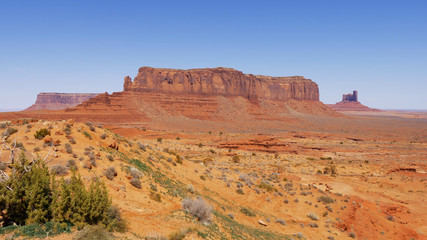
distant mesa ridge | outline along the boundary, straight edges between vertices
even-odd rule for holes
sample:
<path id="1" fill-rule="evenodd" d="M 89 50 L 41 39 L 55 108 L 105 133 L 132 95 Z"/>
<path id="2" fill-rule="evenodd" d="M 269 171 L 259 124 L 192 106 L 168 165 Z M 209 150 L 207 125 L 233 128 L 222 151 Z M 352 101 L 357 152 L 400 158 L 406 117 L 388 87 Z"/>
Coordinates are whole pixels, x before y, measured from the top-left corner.
<path id="1" fill-rule="evenodd" d="M 154 92 L 184 94 L 212 95 L 231 96 L 239 96 L 246 97 L 250 99 L 259 98 L 274 100 L 287 100 L 291 99 L 298 100 L 308 100 L 319 101 L 319 92 L 318 85 L 314 82 L 301 76 L 283 77 L 275 77 L 259 75 L 245 74 L 240 71 L 230 68 L 225 68 L 221 67 L 215 68 L 193 69 L 183 70 L 145 67 L 141 67 L 133 81 L 129 76 L 125 77 L 124 82 L 124 91 L 143 92 Z"/>
<path id="2" fill-rule="evenodd" d="M 191 120 L 207 120 L 211 124 L 217 122 L 233 124 L 239 122 L 267 121 L 275 124 L 281 121 L 293 121 L 294 117 L 303 114 L 337 116 L 342 116 L 319 101 L 319 89 L 316 83 L 301 76 L 280 77 L 246 74 L 234 69 L 221 67 L 217 68 L 191 69 L 187 70 L 141 67 L 133 80 L 128 76 L 124 78 L 123 91 L 111 93 L 95 94 L 77 94 L 43 93 L 39 94 L 37 102 L 27 110 L 43 109 L 64 109 L 60 111 L 47 111 L 23 112 L 20 116 L 29 116 L 41 119 L 59 119 L 72 118 L 78 121 L 90 121 L 102 123 L 117 123 L 148 124 L 163 126 L 175 126 L 186 127 L 188 123 L 193 127 Z"/>
<path id="3" fill-rule="evenodd" d="M 39 93 L 36 100 L 35 104 L 34 104 L 23 111 L 40 110 L 61 110 L 70 107 L 74 107 L 98 95 L 100 93 L 48 93 Z"/>

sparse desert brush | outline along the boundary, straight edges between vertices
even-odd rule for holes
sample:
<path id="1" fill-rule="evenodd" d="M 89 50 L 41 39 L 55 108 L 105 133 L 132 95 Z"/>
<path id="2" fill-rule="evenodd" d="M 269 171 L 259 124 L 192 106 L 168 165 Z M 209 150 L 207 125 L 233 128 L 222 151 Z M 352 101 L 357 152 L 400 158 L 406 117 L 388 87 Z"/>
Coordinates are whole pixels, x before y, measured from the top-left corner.
<path id="1" fill-rule="evenodd" d="M 158 137 L 160 138 L 157 138 L 157 142 L 161 143 L 162 142 L 162 138 Z"/>
<path id="2" fill-rule="evenodd" d="M 112 180 L 117 176 L 117 172 L 115 168 L 116 167 L 111 167 L 107 168 L 105 171 L 104 169 L 104 175 L 108 178 L 106 179 Z"/>
<path id="3" fill-rule="evenodd" d="M 140 189 L 141 189 L 142 185 L 140 180 L 135 178 L 132 178 L 130 181 L 131 185 L 132 185 L 137 188 Z"/>
<path id="4" fill-rule="evenodd" d="M 16 142 L 16 144 L 14 144 L 15 147 L 20 149 L 24 151 L 26 151 L 26 150 L 22 142 Z"/>
<path id="5" fill-rule="evenodd" d="M 176 162 L 180 164 L 184 163 L 183 162 L 181 157 L 179 156 L 181 155 L 176 155 Z"/>
<path id="6" fill-rule="evenodd" d="M 185 239 L 187 235 L 193 232 L 199 232 L 196 229 L 192 228 L 186 228 L 188 229 L 183 229 L 177 232 L 172 233 L 170 234 L 168 239 L 171 240 L 181 240 Z"/>
<path id="7" fill-rule="evenodd" d="M 77 170 L 77 166 L 75 160 L 73 159 L 69 159 L 68 161 L 67 159 L 66 167 L 67 167 L 72 170 Z"/>
<path id="8" fill-rule="evenodd" d="M 74 144 L 76 144 L 76 140 L 74 139 L 69 139 L 69 143 Z"/>
<path id="9" fill-rule="evenodd" d="M 204 145 L 201 143 L 199 143 L 198 146 L 200 148 L 202 148 Z"/>
<path id="10" fill-rule="evenodd" d="M 329 196 L 320 196 L 317 198 L 318 202 L 322 202 L 327 204 L 334 203 L 334 199 Z"/>
<path id="11" fill-rule="evenodd" d="M 239 163 L 240 161 L 240 156 L 238 155 L 234 155 L 232 158 L 232 162 L 235 163 Z"/>
<path id="12" fill-rule="evenodd" d="M 274 222 L 278 223 L 282 225 L 286 225 L 286 222 L 285 221 L 281 219 L 278 219 Z"/>
<path id="13" fill-rule="evenodd" d="M 97 167 L 97 163 L 95 159 L 94 158 L 90 160 L 90 164 L 95 167 Z"/>
<path id="14" fill-rule="evenodd" d="M 242 188 L 238 188 L 236 191 L 236 193 L 243 195 L 244 195 L 243 189 Z"/>
<path id="15" fill-rule="evenodd" d="M 95 132 L 96 130 L 94 125 L 92 124 L 94 123 L 88 122 L 84 123 L 88 126 L 91 131 Z"/>
<path id="16" fill-rule="evenodd" d="M 0 170 L 3 171 L 7 169 L 7 164 L 2 162 L 0 162 Z"/>
<path id="17" fill-rule="evenodd" d="M 112 155 L 108 154 L 107 156 L 106 154 L 106 158 L 110 161 L 112 161 L 110 162 L 114 161 L 114 157 Z"/>
<path id="18" fill-rule="evenodd" d="M 329 167 L 325 167 L 323 173 L 326 174 L 337 174 L 336 166 L 334 165 L 330 165 Z"/>
<path id="19" fill-rule="evenodd" d="M 38 140 L 42 139 L 48 135 L 49 135 L 50 137 L 51 133 L 48 129 L 44 128 L 37 130 L 35 134 L 34 135 L 35 139 L 40 139 Z"/>
<path id="20" fill-rule="evenodd" d="M 63 133 L 64 132 L 66 136 L 70 136 L 72 133 L 71 128 L 69 127 L 67 127 L 63 129 Z"/>
<path id="21" fill-rule="evenodd" d="M 133 167 L 132 166 L 129 170 L 129 174 L 134 178 L 139 180 L 139 179 L 143 177 L 143 173 L 139 170 Z"/>
<path id="22" fill-rule="evenodd" d="M 107 134 L 104 133 L 100 135 L 101 140 L 102 139 L 106 139 L 107 138 Z"/>
<path id="23" fill-rule="evenodd" d="M 157 193 L 153 191 L 151 191 L 150 194 L 150 198 L 155 201 L 157 202 L 161 202 L 161 197 L 160 193 Z"/>
<path id="24" fill-rule="evenodd" d="M 143 151 L 146 151 L 146 146 L 140 142 L 137 142 L 139 149 Z"/>
<path id="25" fill-rule="evenodd" d="M 272 192 L 277 190 L 270 184 L 266 182 L 260 182 L 262 183 L 258 184 L 258 188 L 264 189 L 268 191 L 268 192 Z"/>
<path id="26" fill-rule="evenodd" d="M 92 225 L 90 225 L 85 227 L 74 236 L 73 240 L 96 240 L 100 239 L 107 240 L 113 240 L 114 236 L 107 231 L 103 226 L 99 225 L 90 226 Z"/>
<path id="27" fill-rule="evenodd" d="M 319 220 L 319 217 L 313 213 L 308 213 L 307 216 L 308 217 L 311 219 L 315 221 Z"/>
<path id="28" fill-rule="evenodd" d="M 53 165 L 51 168 L 51 173 L 54 175 L 60 176 L 64 176 L 64 175 L 68 174 L 68 168 L 64 166 L 60 165 Z"/>
<path id="29" fill-rule="evenodd" d="M 19 131 L 15 128 L 7 128 L 6 131 L 1 134 L 1 138 L 6 137 L 6 138 Z"/>
<path id="30" fill-rule="evenodd" d="M 187 198 L 183 200 L 182 205 L 183 209 L 185 210 L 198 219 L 198 221 L 203 222 L 205 223 L 210 221 L 211 220 L 211 216 L 212 208 L 203 198 L 199 197 L 200 198 L 193 199 Z"/>
<path id="31" fill-rule="evenodd" d="M 190 184 L 188 186 L 187 184 L 186 190 L 191 193 L 194 193 L 195 191 L 194 186 Z"/>
<path id="32" fill-rule="evenodd" d="M 69 143 L 65 143 L 64 148 L 65 146 L 65 149 L 68 154 L 72 154 L 73 152 L 71 145 Z"/>

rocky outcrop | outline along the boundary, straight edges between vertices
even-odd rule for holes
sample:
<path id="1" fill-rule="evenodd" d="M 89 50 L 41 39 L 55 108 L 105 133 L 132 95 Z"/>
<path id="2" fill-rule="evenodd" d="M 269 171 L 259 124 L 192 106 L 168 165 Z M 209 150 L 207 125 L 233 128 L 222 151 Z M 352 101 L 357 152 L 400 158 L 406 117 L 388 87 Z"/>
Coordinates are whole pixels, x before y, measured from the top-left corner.
<path id="1" fill-rule="evenodd" d="M 74 107 L 98 95 L 98 93 L 38 93 L 36 102 L 24 111 L 37 110 L 43 110 L 41 109 L 50 110 L 61 110 L 70 107 Z"/>
<path id="2" fill-rule="evenodd" d="M 165 69 L 146 67 L 142 67 L 133 81 L 129 76 L 125 77 L 124 84 L 124 91 L 143 92 L 169 93 L 176 94 L 188 94 L 222 96 L 241 96 L 250 99 L 257 99 L 259 98 L 273 100 L 308 100 L 319 101 L 319 96 L 318 85 L 314 82 L 301 76 L 285 77 L 274 77 L 258 75 L 246 74 L 230 68 L 217 68 L 195 69 L 184 70 L 172 69 Z"/>

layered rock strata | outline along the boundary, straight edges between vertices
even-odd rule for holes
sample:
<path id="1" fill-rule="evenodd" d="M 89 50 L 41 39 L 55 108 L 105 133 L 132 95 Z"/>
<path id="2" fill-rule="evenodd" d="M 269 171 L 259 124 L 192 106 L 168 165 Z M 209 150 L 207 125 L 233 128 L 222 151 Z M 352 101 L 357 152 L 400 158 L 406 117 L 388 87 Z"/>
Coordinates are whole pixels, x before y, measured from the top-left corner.
<path id="1" fill-rule="evenodd" d="M 230 68 L 217 68 L 195 69 L 184 70 L 174 69 L 166 69 L 146 67 L 141 67 L 133 81 L 129 76 L 125 77 L 124 86 L 124 91 L 143 92 L 171 93 L 176 94 L 189 94 L 223 96 L 227 97 L 232 96 L 241 96 L 250 99 L 255 99 L 260 98 L 274 100 L 308 100 L 319 101 L 319 95 L 318 85 L 314 82 L 301 76 L 285 77 L 275 77 L 247 74 L 241 72 Z"/>

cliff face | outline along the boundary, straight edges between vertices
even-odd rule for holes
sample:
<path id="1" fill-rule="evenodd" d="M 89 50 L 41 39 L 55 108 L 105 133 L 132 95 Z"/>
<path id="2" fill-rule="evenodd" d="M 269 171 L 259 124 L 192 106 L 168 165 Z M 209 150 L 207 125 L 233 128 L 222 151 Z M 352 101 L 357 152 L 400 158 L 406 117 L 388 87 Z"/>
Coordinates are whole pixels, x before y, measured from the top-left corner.
<path id="1" fill-rule="evenodd" d="M 319 92 L 317 84 L 310 80 L 300 76 L 286 77 L 275 77 L 247 74 L 228 68 L 192 69 L 188 70 L 168 69 L 163 69 L 147 67 L 141 67 L 133 82 L 129 76 L 125 77 L 124 86 L 124 91 L 187 94 L 210 95 L 233 96 L 241 96 L 250 99 L 255 99 L 259 98 L 273 100 L 310 100 L 319 101 Z"/>
<path id="2" fill-rule="evenodd" d="M 49 110 L 61 110 L 70 107 L 74 107 L 98 95 L 97 93 L 39 93 L 35 104 L 25 110 L 25 111 L 46 109 Z"/>

